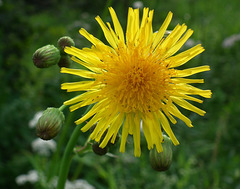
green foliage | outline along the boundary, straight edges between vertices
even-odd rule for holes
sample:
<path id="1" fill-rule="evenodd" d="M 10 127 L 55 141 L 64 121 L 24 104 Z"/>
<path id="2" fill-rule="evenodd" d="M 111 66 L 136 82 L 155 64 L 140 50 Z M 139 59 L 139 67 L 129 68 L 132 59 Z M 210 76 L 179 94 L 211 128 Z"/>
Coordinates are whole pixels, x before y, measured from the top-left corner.
<path id="1" fill-rule="evenodd" d="M 200 107 L 208 112 L 204 118 L 185 111 L 193 122 L 194 128 L 188 128 L 180 121 L 172 127 L 181 144 L 173 149 L 173 164 L 168 172 L 158 173 L 151 169 L 148 158 L 148 152 L 145 140 L 141 141 L 143 150 L 141 158 L 133 157 L 132 141 L 130 137 L 126 153 L 122 154 L 113 149 L 112 153 L 117 154 L 117 158 L 106 156 L 100 157 L 92 153 L 82 157 L 75 156 L 70 172 L 70 179 L 83 178 L 98 189 L 108 188 L 112 189 L 119 188 L 123 189 L 132 188 L 164 188 L 169 189 L 180 188 L 209 188 L 213 189 L 240 188 L 240 145 L 239 141 L 240 105 L 240 82 L 239 78 L 240 70 L 240 41 L 236 41 L 231 47 L 225 48 L 221 45 L 225 39 L 234 34 L 240 34 L 239 10 L 240 4 L 239 0 L 226 1 L 222 0 L 204 1 L 184 0 L 179 1 L 175 0 L 164 1 L 160 0 L 146 0 L 142 3 L 154 10 L 154 30 L 158 29 L 169 11 L 174 12 L 174 17 L 169 29 L 173 28 L 178 23 L 184 23 L 195 31 L 191 39 L 198 43 L 202 43 L 206 50 L 203 54 L 188 63 L 186 67 L 190 67 L 198 65 L 210 65 L 212 71 L 201 75 L 205 80 L 203 88 L 212 90 L 213 96 L 211 100 L 206 100 Z M 37 69 L 32 62 L 32 55 L 36 49 L 48 44 L 56 45 L 59 38 L 68 35 L 72 37 L 79 48 L 92 45 L 77 32 L 82 26 L 91 33 L 104 41 L 103 35 L 93 17 L 100 15 L 104 21 L 111 21 L 105 6 L 107 2 L 98 0 L 86 1 L 58 1 L 54 0 L 48 1 L 18 1 L 10 0 L 1 2 L 0 7 L 0 79 L 0 122 L 1 130 L 0 134 L 1 140 L 0 147 L 1 151 L 0 160 L 0 188 L 18 188 L 14 180 L 18 175 L 27 173 L 33 166 L 24 152 L 28 151 L 31 155 L 30 142 L 36 138 L 34 131 L 28 128 L 28 123 L 37 111 L 46 109 L 48 107 L 58 107 L 73 94 L 67 94 L 59 89 L 62 81 L 69 80 L 69 76 L 60 74 L 57 66 L 46 69 Z M 117 1 L 111 0 L 112 5 L 116 11 L 121 22 L 125 29 L 127 9 L 134 1 L 121 0 Z M 69 120 L 70 126 L 74 127 L 73 121 L 82 113 L 77 111 Z M 86 133 L 78 140 L 82 146 L 87 137 Z M 19 188 L 30 188 L 32 186 L 26 185 Z"/>

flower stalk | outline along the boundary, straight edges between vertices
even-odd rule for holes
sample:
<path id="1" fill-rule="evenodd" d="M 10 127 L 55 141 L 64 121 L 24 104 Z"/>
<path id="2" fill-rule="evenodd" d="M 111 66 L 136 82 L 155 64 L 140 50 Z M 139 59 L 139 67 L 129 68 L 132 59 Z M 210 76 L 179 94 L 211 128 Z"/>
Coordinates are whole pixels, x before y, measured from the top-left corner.
<path id="1" fill-rule="evenodd" d="M 59 173 L 59 175 L 57 189 L 64 189 L 65 183 L 67 179 L 68 174 L 72 159 L 72 158 L 74 154 L 74 148 L 77 142 L 78 138 L 81 133 L 82 132 L 80 128 L 84 125 L 84 122 L 76 126 L 67 144 L 63 157 L 61 161 Z M 86 110 L 84 114 L 85 114 L 90 110 L 92 106 L 90 104 Z M 86 146 L 89 139 L 89 137 L 85 144 Z"/>
<path id="2" fill-rule="evenodd" d="M 82 127 L 82 124 L 76 126 L 66 147 L 66 149 L 63 156 L 61 163 L 59 175 L 57 189 L 64 189 L 65 184 L 68 174 L 71 163 L 71 162 L 73 155 L 73 149 L 75 146 L 77 142 L 77 140 L 81 132 L 80 128 Z"/>

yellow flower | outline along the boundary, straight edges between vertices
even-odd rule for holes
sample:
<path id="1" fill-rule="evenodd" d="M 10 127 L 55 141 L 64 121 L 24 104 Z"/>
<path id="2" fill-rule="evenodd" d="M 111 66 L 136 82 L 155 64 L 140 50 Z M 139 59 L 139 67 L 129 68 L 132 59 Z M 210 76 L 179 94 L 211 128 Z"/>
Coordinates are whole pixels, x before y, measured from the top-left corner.
<path id="1" fill-rule="evenodd" d="M 158 32 L 153 32 L 152 26 L 153 10 L 144 7 L 141 24 L 139 18 L 139 10 L 130 8 L 127 21 L 126 36 L 125 35 L 114 10 L 110 6 L 109 10 L 113 21 L 114 30 L 109 23 L 105 24 L 98 15 L 96 19 L 103 31 L 106 39 L 111 46 L 107 45 L 83 29 L 80 29 L 80 33 L 93 44 L 91 48 L 84 48 L 81 50 L 74 47 L 66 47 L 65 52 L 72 56 L 73 60 L 86 68 L 86 70 L 80 69 L 61 68 L 61 72 L 76 75 L 89 80 L 62 84 L 62 89 L 66 89 L 68 92 L 77 91 L 85 91 L 84 93 L 65 102 L 65 105 L 71 105 L 69 110 L 73 111 L 84 106 L 94 104 L 90 111 L 74 123 L 79 124 L 90 118 L 89 122 L 81 129 L 84 133 L 91 128 L 93 124 L 98 123 L 90 136 L 93 140 L 99 142 L 106 129 L 107 133 L 100 145 L 103 149 L 109 141 L 114 142 L 118 132 L 121 128 L 121 137 L 120 152 L 124 152 L 128 134 L 133 135 L 134 142 L 135 156 L 140 156 L 141 152 L 140 145 L 140 126 L 142 121 L 142 129 L 148 145 L 148 149 L 152 149 L 155 145 L 158 152 L 162 152 L 162 129 L 166 132 L 176 146 L 179 144 L 169 124 L 169 120 L 174 124 L 177 122 L 174 117 L 176 117 L 184 121 L 188 127 L 192 127 L 191 121 L 179 111 L 178 106 L 179 106 L 203 116 L 206 112 L 188 102 L 193 101 L 201 103 L 203 101 L 193 96 L 198 95 L 207 98 L 211 97 L 211 90 L 202 90 L 190 85 L 192 83 L 204 83 L 203 79 L 190 79 L 184 78 L 194 74 L 210 70 L 209 66 L 202 66 L 186 69 L 175 69 L 184 64 L 205 50 L 200 44 L 188 50 L 174 55 L 194 32 L 184 24 L 176 26 L 170 34 L 164 39 L 165 32 L 172 18 L 172 12 L 168 13 L 167 17 Z"/>

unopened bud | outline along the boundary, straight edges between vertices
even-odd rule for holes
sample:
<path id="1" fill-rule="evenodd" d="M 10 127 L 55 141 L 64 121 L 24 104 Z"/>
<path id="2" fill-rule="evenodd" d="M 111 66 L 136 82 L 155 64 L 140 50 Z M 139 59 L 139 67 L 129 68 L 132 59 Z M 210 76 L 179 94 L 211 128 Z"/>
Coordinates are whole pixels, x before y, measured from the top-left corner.
<path id="1" fill-rule="evenodd" d="M 70 57 L 67 55 L 61 55 L 61 57 L 58 63 L 58 65 L 60 68 L 63 67 L 69 68 L 71 64 L 71 60 L 72 61 Z"/>
<path id="2" fill-rule="evenodd" d="M 106 147 L 103 148 L 99 147 L 99 143 L 95 142 L 92 144 L 92 149 L 94 153 L 101 156 L 104 155 L 108 152 L 108 148 Z"/>
<path id="3" fill-rule="evenodd" d="M 37 124 L 36 129 L 37 136 L 44 140 L 49 140 L 55 137 L 59 132 L 64 122 L 65 118 L 63 113 L 57 108 L 47 108 L 39 119 Z"/>
<path id="4" fill-rule="evenodd" d="M 150 151 L 150 156 L 149 154 L 150 159 L 150 163 L 153 169 L 157 171 L 164 171 L 168 170 L 171 165 L 172 161 L 172 143 L 170 138 L 164 135 L 163 136 L 164 142 L 162 143 L 163 151 L 159 153 L 158 153 L 155 147 L 151 150 Z"/>
<path id="5" fill-rule="evenodd" d="M 61 37 L 58 41 L 57 45 L 59 50 L 61 51 L 59 52 L 63 55 L 66 55 L 66 52 L 65 54 L 64 49 L 67 45 L 68 47 L 75 46 L 75 44 L 72 38 L 71 38 L 67 36 L 63 36 L 65 37 Z"/>
<path id="6" fill-rule="evenodd" d="M 37 49 L 33 55 L 33 62 L 36 67 L 41 68 L 47 68 L 58 63 L 60 59 L 60 53 L 58 49 L 53 45 L 47 45 L 42 47 L 38 49 Z"/>

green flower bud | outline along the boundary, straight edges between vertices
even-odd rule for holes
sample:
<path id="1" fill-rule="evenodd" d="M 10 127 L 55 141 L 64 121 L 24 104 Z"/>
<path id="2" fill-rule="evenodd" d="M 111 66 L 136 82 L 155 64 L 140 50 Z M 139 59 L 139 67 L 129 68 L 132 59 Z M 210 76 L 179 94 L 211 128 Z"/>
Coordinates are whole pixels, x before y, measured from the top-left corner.
<path id="1" fill-rule="evenodd" d="M 58 49 L 53 45 L 47 45 L 45 46 L 44 46 L 35 51 L 32 58 L 33 60 L 34 65 L 39 68 L 47 68 L 58 63 L 60 59 L 60 54 Z"/>
<path id="2" fill-rule="evenodd" d="M 171 165 L 172 161 L 172 142 L 170 138 L 165 135 L 163 135 L 163 137 L 164 141 L 162 145 L 163 149 L 163 151 L 159 153 L 158 153 L 155 147 L 151 150 L 150 151 L 149 157 L 150 159 L 150 163 L 153 169 L 157 171 L 164 171 L 168 170 Z"/>
<path id="3" fill-rule="evenodd" d="M 57 108 L 47 108 L 39 119 L 36 128 L 36 132 L 37 136 L 44 140 L 49 140 L 55 137 L 59 132 L 64 122 L 65 118 L 63 113 Z"/>
<path id="4" fill-rule="evenodd" d="M 58 63 L 59 68 L 60 67 L 64 67 L 69 68 L 71 64 L 71 60 L 72 61 L 70 57 L 67 55 L 62 55 Z"/>
<path id="5" fill-rule="evenodd" d="M 65 51 L 64 53 L 64 49 L 67 45 L 68 47 L 75 46 L 75 44 L 72 38 L 71 38 L 67 36 L 63 36 L 65 37 L 61 37 L 58 41 L 57 46 L 60 51 L 60 52 L 62 55 L 66 55 Z"/>
<path id="6" fill-rule="evenodd" d="M 95 141 L 92 145 L 92 149 L 94 153 L 101 156 L 106 154 L 108 152 L 108 148 L 107 147 L 103 148 L 100 148 L 98 143 L 96 142 Z"/>

